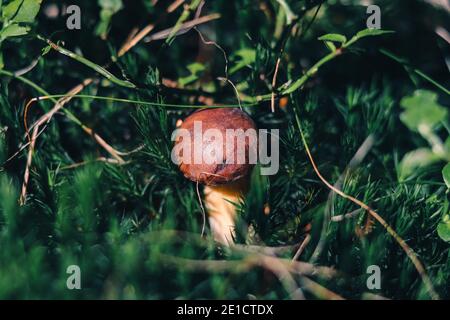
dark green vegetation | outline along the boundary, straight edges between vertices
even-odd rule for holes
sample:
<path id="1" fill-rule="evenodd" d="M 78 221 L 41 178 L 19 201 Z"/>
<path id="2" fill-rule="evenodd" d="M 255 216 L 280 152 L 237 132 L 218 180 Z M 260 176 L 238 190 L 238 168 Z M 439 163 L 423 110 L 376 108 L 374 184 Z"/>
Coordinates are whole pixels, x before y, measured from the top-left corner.
<path id="1" fill-rule="evenodd" d="M 349 45 L 351 37 L 366 28 L 366 7 L 357 1 L 270 0 L 223 0 L 185 1 L 192 6 L 166 11 L 173 1 L 50 1 L 2 0 L 2 30 L 0 34 L 3 68 L 0 72 L 0 298 L 146 298 L 248 298 L 287 299 L 292 297 L 329 298 L 335 295 L 356 299 L 380 295 L 388 298 L 429 299 L 431 294 L 405 252 L 388 232 L 355 204 L 334 194 L 319 180 L 307 158 L 295 117 L 297 112 L 311 152 L 324 178 L 375 209 L 417 254 L 440 298 L 450 298 L 449 211 L 450 162 L 449 73 L 450 45 L 436 33 L 448 23 L 449 10 L 420 0 L 380 1 L 382 28 L 396 33 L 373 32 Z M 202 215 L 194 183 L 187 181 L 170 161 L 171 135 L 177 121 L 194 110 L 169 105 L 237 104 L 236 91 L 259 128 L 280 128 L 280 173 L 267 178 L 254 174 L 250 194 L 240 208 L 236 243 L 271 247 L 295 246 L 278 252 L 279 259 L 251 252 L 249 247 L 225 248 L 216 246 L 208 235 L 201 239 Z M 24 205 L 19 202 L 29 151 L 28 140 L 36 130 L 31 125 L 52 108 L 58 98 L 46 99 L 25 106 L 33 97 L 63 94 L 92 76 L 92 82 L 78 94 L 108 98 L 76 97 L 38 128 L 43 131 L 35 142 Z M 50 17 L 51 4 L 78 4 L 81 9 L 81 30 L 66 29 L 67 16 Z M 289 264 L 297 245 L 302 242 L 311 223 L 311 240 L 298 260 L 336 269 L 337 275 L 327 270 L 310 275 L 305 265 Z M 366 267 L 375 264 L 381 268 L 381 290 L 368 290 Z M 67 290 L 68 265 L 80 265 L 82 290 Z M 120 51 L 124 41 L 152 23 L 155 28 L 130 50 Z M 212 20 L 184 33 L 181 23 L 195 19 L 196 12 Z M 275 113 L 271 112 L 270 96 L 276 62 L 282 52 L 275 88 Z M 345 170 L 359 148 L 367 156 L 352 163 L 350 171 Z M 117 102 L 113 98 L 135 100 L 155 104 Z M 318 70 L 310 69 L 317 61 L 324 61 Z M 25 113 L 30 136 L 26 135 Z M 331 291 L 318 290 L 318 284 Z M 13 76 L 18 70 L 23 78 Z M 71 58 L 66 50 L 76 53 Z"/>

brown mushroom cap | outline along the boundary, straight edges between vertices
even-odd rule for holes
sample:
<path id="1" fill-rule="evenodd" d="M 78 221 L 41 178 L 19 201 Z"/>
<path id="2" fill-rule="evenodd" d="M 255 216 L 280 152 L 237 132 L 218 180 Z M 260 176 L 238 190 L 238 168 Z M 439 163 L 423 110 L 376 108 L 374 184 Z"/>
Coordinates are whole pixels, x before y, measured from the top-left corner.
<path id="1" fill-rule="evenodd" d="M 256 148 L 256 145 L 249 146 L 249 139 L 245 138 L 245 154 L 246 160 L 244 164 L 237 163 L 237 152 L 236 148 L 237 144 L 236 140 L 229 142 L 226 138 L 226 129 L 244 129 L 242 130 L 252 129 L 256 130 L 256 125 L 246 112 L 236 108 L 215 108 L 213 109 L 203 109 L 195 112 L 185 119 L 179 129 L 187 129 L 191 135 L 191 146 L 194 146 L 194 121 L 200 121 L 202 125 L 202 134 L 209 129 L 219 129 L 223 136 L 223 160 L 218 163 L 206 164 L 208 163 L 195 164 L 192 159 L 190 164 L 181 162 L 179 168 L 185 177 L 193 181 L 212 186 L 226 184 L 240 179 L 248 175 L 253 166 L 247 161 L 250 148 Z M 234 155 L 232 163 L 227 163 L 227 155 Z M 202 148 L 211 143 L 204 138 L 202 142 Z M 181 139 L 176 139 L 175 146 L 183 140 Z"/>

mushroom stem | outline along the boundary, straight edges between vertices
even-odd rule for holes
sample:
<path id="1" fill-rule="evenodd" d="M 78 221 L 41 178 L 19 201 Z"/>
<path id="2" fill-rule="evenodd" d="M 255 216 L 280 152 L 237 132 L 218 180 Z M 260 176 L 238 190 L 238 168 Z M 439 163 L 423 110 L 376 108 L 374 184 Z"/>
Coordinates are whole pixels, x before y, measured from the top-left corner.
<path id="1" fill-rule="evenodd" d="M 237 181 L 225 185 L 213 186 L 205 186 L 204 192 L 205 196 L 205 204 L 207 209 L 210 226 L 213 236 L 216 241 L 226 245 L 230 245 L 234 243 L 235 233 L 236 207 L 243 199 L 248 189 L 248 178 L 244 178 Z"/>

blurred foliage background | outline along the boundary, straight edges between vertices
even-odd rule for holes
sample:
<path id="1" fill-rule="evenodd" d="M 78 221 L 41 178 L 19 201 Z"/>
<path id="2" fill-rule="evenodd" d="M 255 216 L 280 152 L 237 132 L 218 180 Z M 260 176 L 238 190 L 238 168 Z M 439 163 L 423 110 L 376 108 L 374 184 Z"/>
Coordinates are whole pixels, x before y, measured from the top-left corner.
<path id="1" fill-rule="evenodd" d="M 356 205 L 333 194 L 314 174 L 295 122 L 294 111 L 299 113 L 309 146 L 322 174 L 345 191 L 373 207 L 416 252 L 440 298 L 450 299 L 450 213 L 449 204 L 450 172 L 449 71 L 450 63 L 449 6 L 446 1 L 428 0 L 367 1 L 337 0 L 216 0 L 212 1 L 128 0 L 69 1 L 5 0 L 1 2 L 0 139 L 0 298 L 7 299 L 234 299 L 347 298 L 430 299 L 430 294 L 409 258 L 386 230 Z M 202 214 L 194 183 L 186 180 L 170 160 L 171 134 L 178 122 L 194 110 L 164 105 L 188 105 L 237 104 L 235 88 L 245 104 L 255 97 L 276 92 L 275 112 L 271 112 L 271 102 L 264 100 L 245 108 L 261 128 L 279 128 L 281 135 L 279 174 L 262 178 L 255 169 L 249 194 L 239 208 L 239 220 L 235 247 L 222 247 L 212 241 L 209 232 L 201 238 Z M 363 38 L 315 71 L 302 88 L 282 97 L 278 94 L 301 78 L 313 64 L 343 44 L 317 39 L 326 34 L 340 34 L 350 38 L 366 27 L 368 4 L 381 7 L 381 28 L 395 33 Z M 30 162 L 24 114 L 30 127 L 56 104 L 48 98 L 26 106 L 30 99 L 48 94 L 65 94 L 88 78 L 92 80 L 78 94 L 101 97 L 73 98 L 40 127 Z M 80 265 L 82 290 L 67 290 L 67 269 L 68 265 Z M 82 29 L 68 30 L 66 9 L 74 4 L 80 7 Z M 378 265 L 381 270 L 381 289 L 367 289 L 367 266 Z M 105 69 L 118 79 L 134 84 L 137 88 L 128 88 L 102 76 Z M 311 237 L 296 263 L 290 262 L 300 244 Z M 358 149 L 366 155 L 345 171 Z M 154 106 L 117 101 L 113 98 L 152 102 Z M 121 52 L 123 45 L 141 33 L 146 35 Z M 25 197 L 19 202 L 28 167 L 29 175 Z M 280 61 L 275 89 L 272 84 L 278 57 Z M 61 47 L 76 53 L 76 58 L 62 54 Z M 53 48 L 41 39 L 51 39 Z"/>

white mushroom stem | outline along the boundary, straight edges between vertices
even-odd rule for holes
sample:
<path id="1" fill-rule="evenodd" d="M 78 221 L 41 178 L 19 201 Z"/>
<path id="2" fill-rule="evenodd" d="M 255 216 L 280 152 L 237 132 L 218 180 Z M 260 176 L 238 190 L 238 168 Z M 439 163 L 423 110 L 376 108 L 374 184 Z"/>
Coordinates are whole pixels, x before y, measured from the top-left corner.
<path id="1" fill-rule="evenodd" d="M 218 186 L 206 186 L 204 190 L 205 198 L 205 203 L 208 215 L 211 230 L 215 240 L 225 245 L 231 245 L 234 243 L 235 233 L 236 209 L 236 204 L 239 204 L 242 200 L 247 190 L 247 179 L 241 179 L 239 181 L 224 185 Z"/>

